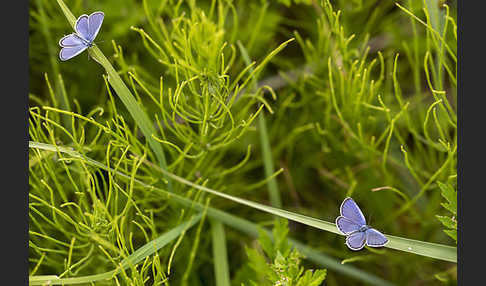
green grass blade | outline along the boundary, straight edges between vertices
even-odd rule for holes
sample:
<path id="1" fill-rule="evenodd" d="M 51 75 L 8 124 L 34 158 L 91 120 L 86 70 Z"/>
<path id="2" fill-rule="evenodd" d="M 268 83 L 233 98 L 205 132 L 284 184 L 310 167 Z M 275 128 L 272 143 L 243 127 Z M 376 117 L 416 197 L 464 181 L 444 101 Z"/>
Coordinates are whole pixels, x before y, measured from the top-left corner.
<path id="1" fill-rule="evenodd" d="M 260 136 L 260 140 L 261 144 L 263 161 L 264 165 L 265 177 L 270 177 L 274 173 L 274 169 L 271 150 L 264 114 L 263 110 L 259 117 L 258 124 L 258 128 Z M 275 207 L 281 208 L 282 204 L 280 195 L 277 183 L 275 178 L 271 178 L 267 183 L 271 205 Z M 243 58 L 248 67 L 252 64 L 249 56 L 246 50 L 242 44 L 238 40 L 237 44 L 241 52 Z M 253 90 L 257 90 L 256 78 L 253 82 Z M 250 67 L 250 72 L 254 71 L 253 67 Z"/>
<path id="2" fill-rule="evenodd" d="M 399 237 L 395 236 L 387 235 L 389 242 L 386 247 L 393 249 L 405 251 L 412 253 L 446 261 L 453 262 L 457 263 L 457 247 L 450 246 L 439 244 L 426 242 Z"/>
<path id="3" fill-rule="evenodd" d="M 264 165 L 265 177 L 270 177 L 274 173 L 274 169 L 272 156 L 270 144 L 266 126 L 265 115 L 263 111 L 259 116 L 258 124 L 258 128 L 260 132 L 260 139 L 262 150 L 262 154 Z M 272 206 L 280 208 L 282 205 L 281 199 L 277 183 L 276 178 L 273 178 L 267 182 L 267 184 L 270 196 L 270 202 Z"/>
<path id="4" fill-rule="evenodd" d="M 165 174 L 169 177 L 179 182 L 200 190 L 262 211 L 282 217 L 323 230 L 341 235 L 334 223 L 329 222 L 299 214 L 261 204 L 222 193 L 206 187 L 198 185 L 190 181 L 168 172 L 153 164 L 149 163 L 155 169 Z M 457 247 L 420 241 L 395 236 L 387 235 L 389 242 L 385 247 L 428 257 L 457 263 Z M 82 158 L 80 154 L 72 150 L 68 150 L 70 154 L 77 154 L 78 158 Z M 32 143 L 39 144 L 39 143 L 29 141 L 29 147 L 33 147 Z M 55 152 L 58 147 L 51 145 Z M 98 163 L 99 167 L 103 164 Z"/>
<path id="5" fill-rule="evenodd" d="M 162 169 L 167 170 L 167 164 L 164 152 L 160 144 L 154 139 L 152 135 L 157 133 L 147 114 L 142 109 L 136 100 L 111 64 L 101 51 L 96 45 L 89 49 L 91 57 L 93 58 L 104 67 L 108 75 L 108 81 L 127 109 L 141 130 L 155 155 Z M 57 1 L 68 21 L 73 28 L 75 23 L 76 19 L 72 13 L 62 0 L 57 0 Z M 167 177 L 169 190 L 172 190 L 172 185 L 169 179 Z"/>
<path id="6" fill-rule="evenodd" d="M 391 285 L 390 283 L 380 278 L 349 265 L 342 265 L 336 260 L 324 254 L 317 250 L 307 246 L 295 240 L 291 240 L 294 244 L 303 254 L 307 255 L 309 260 L 322 267 L 326 267 L 335 271 L 349 276 L 364 282 L 374 285 Z M 247 234 L 255 238 L 259 236 L 259 226 L 247 220 L 211 207 L 207 207 L 207 215 L 209 217 L 218 220 L 231 227 Z M 37 142 L 29 141 L 29 148 L 33 148 L 55 152 L 61 152 L 75 158 L 83 160 L 93 166 L 112 172 L 117 175 L 129 180 L 132 178 L 120 171 L 112 169 L 97 161 L 82 155 L 70 148 Z M 181 196 L 153 186 L 136 179 L 132 180 L 144 187 L 149 191 L 157 191 L 165 195 L 169 195 L 172 200 L 180 205 L 202 211 L 206 208 L 206 206 Z M 271 231 L 265 230 L 270 237 L 272 237 Z"/>
<path id="7" fill-rule="evenodd" d="M 217 220 L 211 219 L 211 225 L 212 241 L 214 264 L 214 269 L 216 280 L 216 286 L 230 286 L 230 280 L 228 263 L 227 258 L 228 260 L 226 245 L 226 240 L 224 227 L 222 223 Z"/>
<path id="8" fill-rule="evenodd" d="M 121 271 L 121 269 L 126 269 L 138 263 L 175 239 L 189 228 L 198 222 L 201 218 L 203 214 L 198 214 L 185 223 L 183 223 L 169 231 L 163 234 L 156 239 L 149 242 L 138 249 L 120 263 L 120 267 L 114 270 L 104 273 L 79 277 L 67 278 L 59 278 L 54 275 L 45 275 L 29 277 L 29 285 L 63 285 L 87 283 L 103 280 L 111 279 L 115 275 Z"/>
<path id="9" fill-rule="evenodd" d="M 334 223 L 329 222 L 314 218 L 261 204 L 219 192 L 209 188 L 202 186 L 196 184 L 159 168 L 157 165 L 150 164 L 156 169 L 177 181 L 192 187 L 212 194 L 253 208 L 282 217 L 304 224 L 323 230 L 338 234 L 343 235 L 337 228 Z M 457 263 L 457 249 L 456 247 L 426 242 L 387 235 L 389 242 L 385 247 L 416 254 L 428 257 Z"/>

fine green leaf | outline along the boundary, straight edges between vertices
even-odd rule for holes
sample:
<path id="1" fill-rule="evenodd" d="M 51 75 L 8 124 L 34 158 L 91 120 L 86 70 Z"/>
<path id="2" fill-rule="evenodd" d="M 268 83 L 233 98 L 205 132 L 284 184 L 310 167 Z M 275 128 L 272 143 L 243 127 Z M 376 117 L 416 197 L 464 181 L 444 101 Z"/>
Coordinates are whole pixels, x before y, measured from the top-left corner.
<path id="1" fill-rule="evenodd" d="M 144 245 L 120 262 L 119 267 L 114 270 L 104 273 L 79 277 L 65 278 L 60 278 L 54 275 L 42 276 L 33 276 L 29 277 L 29 285 L 65 285 L 87 283 L 91 283 L 96 281 L 112 279 L 116 275 L 121 272 L 121 271 L 135 265 L 154 253 L 158 250 L 174 240 L 184 232 L 195 224 L 201 219 L 202 215 L 201 214 L 195 216 L 188 221 L 176 227 Z"/>
<path id="2" fill-rule="evenodd" d="M 457 193 L 453 187 L 451 185 L 438 182 L 438 185 L 441 190 L 441 192 L 442 196 L 446 199 L 447 203 L 442 203 L 442 206 L 446 209 L 450 211 L 453 215 L 457 215 Z"/>

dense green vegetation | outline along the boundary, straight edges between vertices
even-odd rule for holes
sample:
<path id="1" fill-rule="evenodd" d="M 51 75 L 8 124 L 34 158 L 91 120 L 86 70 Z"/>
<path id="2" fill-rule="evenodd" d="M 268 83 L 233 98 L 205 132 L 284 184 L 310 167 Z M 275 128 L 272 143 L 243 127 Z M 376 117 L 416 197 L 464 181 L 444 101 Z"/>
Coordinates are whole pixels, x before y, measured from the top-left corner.
<path id="1" fill-rule="evenodd" d="M 30 284 L 141 285 L 457 285 L 456 251 L 457 237 L 457 81 L 457 34 L 455 1 L 427 0 L 384 1 L 308 0 L 253 1 L 234 0 L 111 0 L 95 1 L 30 0 L 29 187 L 29 264 Z M 369 224 L 386 234 L 390 241 L 384 248 L 368 248 L 355 252 L 348 249 L 334 224 L 342 200 L 350 195 L 359 204 Z M 94 47 L 65 62 L 59 61 L 59 38 L 72 32 L 77 16 L 103 10 L 105 18 Z"/>

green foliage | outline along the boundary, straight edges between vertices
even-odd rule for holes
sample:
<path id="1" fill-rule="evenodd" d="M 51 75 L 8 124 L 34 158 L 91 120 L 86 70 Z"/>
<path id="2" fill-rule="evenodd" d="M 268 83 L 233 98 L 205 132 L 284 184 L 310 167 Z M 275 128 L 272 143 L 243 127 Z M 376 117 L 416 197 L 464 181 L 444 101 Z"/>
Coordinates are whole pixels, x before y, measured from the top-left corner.
<path id="1" fill-rule="evenodd" d="M 312 3 L 312 0 L 292 0 L 294 1 L 290 0 L 278 0 L 278 2 L 283 4 L 288 7 L 289 5 L 290 7 L 293 3 L 298 4 L 300 3 L 309 5 L 310 4 Z"/>
<path id="2" fill-rule="evenodd" d="M 64 10 L 59 8 L 63 1 L 30 0 L 29 59 L 30 63 L 29 126 L 29 281 L 83 281 L 93 285 L 232 285 L 286 282 L 296 285 L 316 285 L 326 277 L 326 285 L 373 285 L 457 283 L 454 249 L 449 236 L 457 242 L 456 184 L 457 172 L 457 1 L 421 0 L 385 1 L 339 1 L 176 0 L 110 0 L 102 1 L 66 0 Z M 351 252 L 333 224 L 345 196 L 352 196 L 359 204 L 371 225 L 391 237 L 388 247 Z M 85 53 L 66 62 L 58 61 L 58 38 L 73 31 L 70 25 L 78 15 L 103 10 L 106 16 L 90 58 Z M 271 233 L 264 228 L 277 215 L 297 222 L 289 230 L 283 222 L 277 223 Z M 141 251 L 136 264 L 125 267 L 124 261 Z M 152 243 L 169 232 L 173 236 L 150 249 Z M 200 215 L 201 219 L 191 228 L 182 227 Z M 259 244 L 244 249 L 259 234 Z M 325 272 L 304 269 L 327 268 Z"/>
<path id="3" fill-rule="evenodd" d="M 453 215 L 451 217 L 447 216 L 443 216 L 437 215 L 437 219 L 443 224 L 446 229 L 444 231 L 445 233 L 455 240 L 457 245 L 457 192 L 451 184 L 445 184 L 438 181 L 438 185 L 441 190 L 442 195 L 446 201 L 446 202 L 440 204 Z"/>
<path id="4" fill-rule="evenodd" d="M 251 275 L 256 278 L 249 282 L 252 285 L 313 286 L 321 285 L 325 278 L 327 273 L 327 269 L 321 269 L 315 270 L 309 269 L 305 270 L 301 265 L 301 261 L 304 256 L 290 244 L 287 238 L 288 230 L 288 224 L 287 220 L 281 219 L 276 219 L 274 224 L 273 233 L 273 240 L 264 232 L 261 230 L 257 246 L 262 250 L 255 248 L 245 248 L 249 259 L 247 267 L 254 271 Z"/>

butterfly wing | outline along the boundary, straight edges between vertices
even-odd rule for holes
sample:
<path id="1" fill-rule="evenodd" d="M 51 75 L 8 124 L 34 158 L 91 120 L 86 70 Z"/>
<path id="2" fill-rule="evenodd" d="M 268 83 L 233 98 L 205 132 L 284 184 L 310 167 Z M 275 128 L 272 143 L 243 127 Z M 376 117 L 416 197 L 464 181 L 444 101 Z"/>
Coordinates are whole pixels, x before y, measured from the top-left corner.
<path id="1" fill-rule="evenodd" d="M 60 39 L 59 44 L 62 47 L 72 47 L 82 45 L 84 44 L 84 41 L 77 35 L 73 33 L 74 34 L 67 35 Z"/>
<path id="2" fill-rule="evenodd" d="M 104 13 L 100 11 L 96 12 L 94 12 L 89 16 L 88 23 L 88 38 L 85 38 L 90 42 L 92 42 L 96 37 L 101 27 L 104 17 Z"/>
<path id="3" fill-rule="evenodd" d="M 355 251 L 360 250 L 364 247 L 366 239 L 366 237 L 365 232 L 356 232 L 346 237 L 346 244 L 350 249 Z"/>
<path id="4" fill-rule="evenodd" d="M 354 232 L 358 231 L 360 229 L 361 225 L 358 224 L 343 216 L 340 216 L 336 218 L 336 222 L 335 222 L 337 227 L 342 233 L 347 235 Z"/>
<path id="5" fill-rule="evenodd" d="M 79 36 L 81 36 L 84 40 L 89 41 L 89 34 L 88 15 L 84 14 L 77 19 L 77 20 L 75 24 L 75 30 Z"/>
<path id="6" fill-rule="evenodd" d="M 86 49 L 87 49 L 87 46 L 83 44 L 81 44 L 81 45 L 69 47 L 63 47 L 61 50 L 59 55 L 61 60 L 64 61 L 68 60 L 74 57 L 82 52 Z"/>
<path id="7" fill-rule="evenodd" d="M 366 239 L 366 245 L 370 246 L 371 247 L 381 247 L 385 245 L 388 241 L 388 239 L 380 232 L 375 229 L 371 228 L 365 231 Z"/>
<path id="8" fill-rule="evenodd" d="M 341 216 L 343 216 L 355 223 L 361 226 L 366 225 L 366 221 L 364 216 L 357 204 L 356 204 L 352 198 L 349 197 L 345 199 L 341 205 L 340 210 Z"/>

